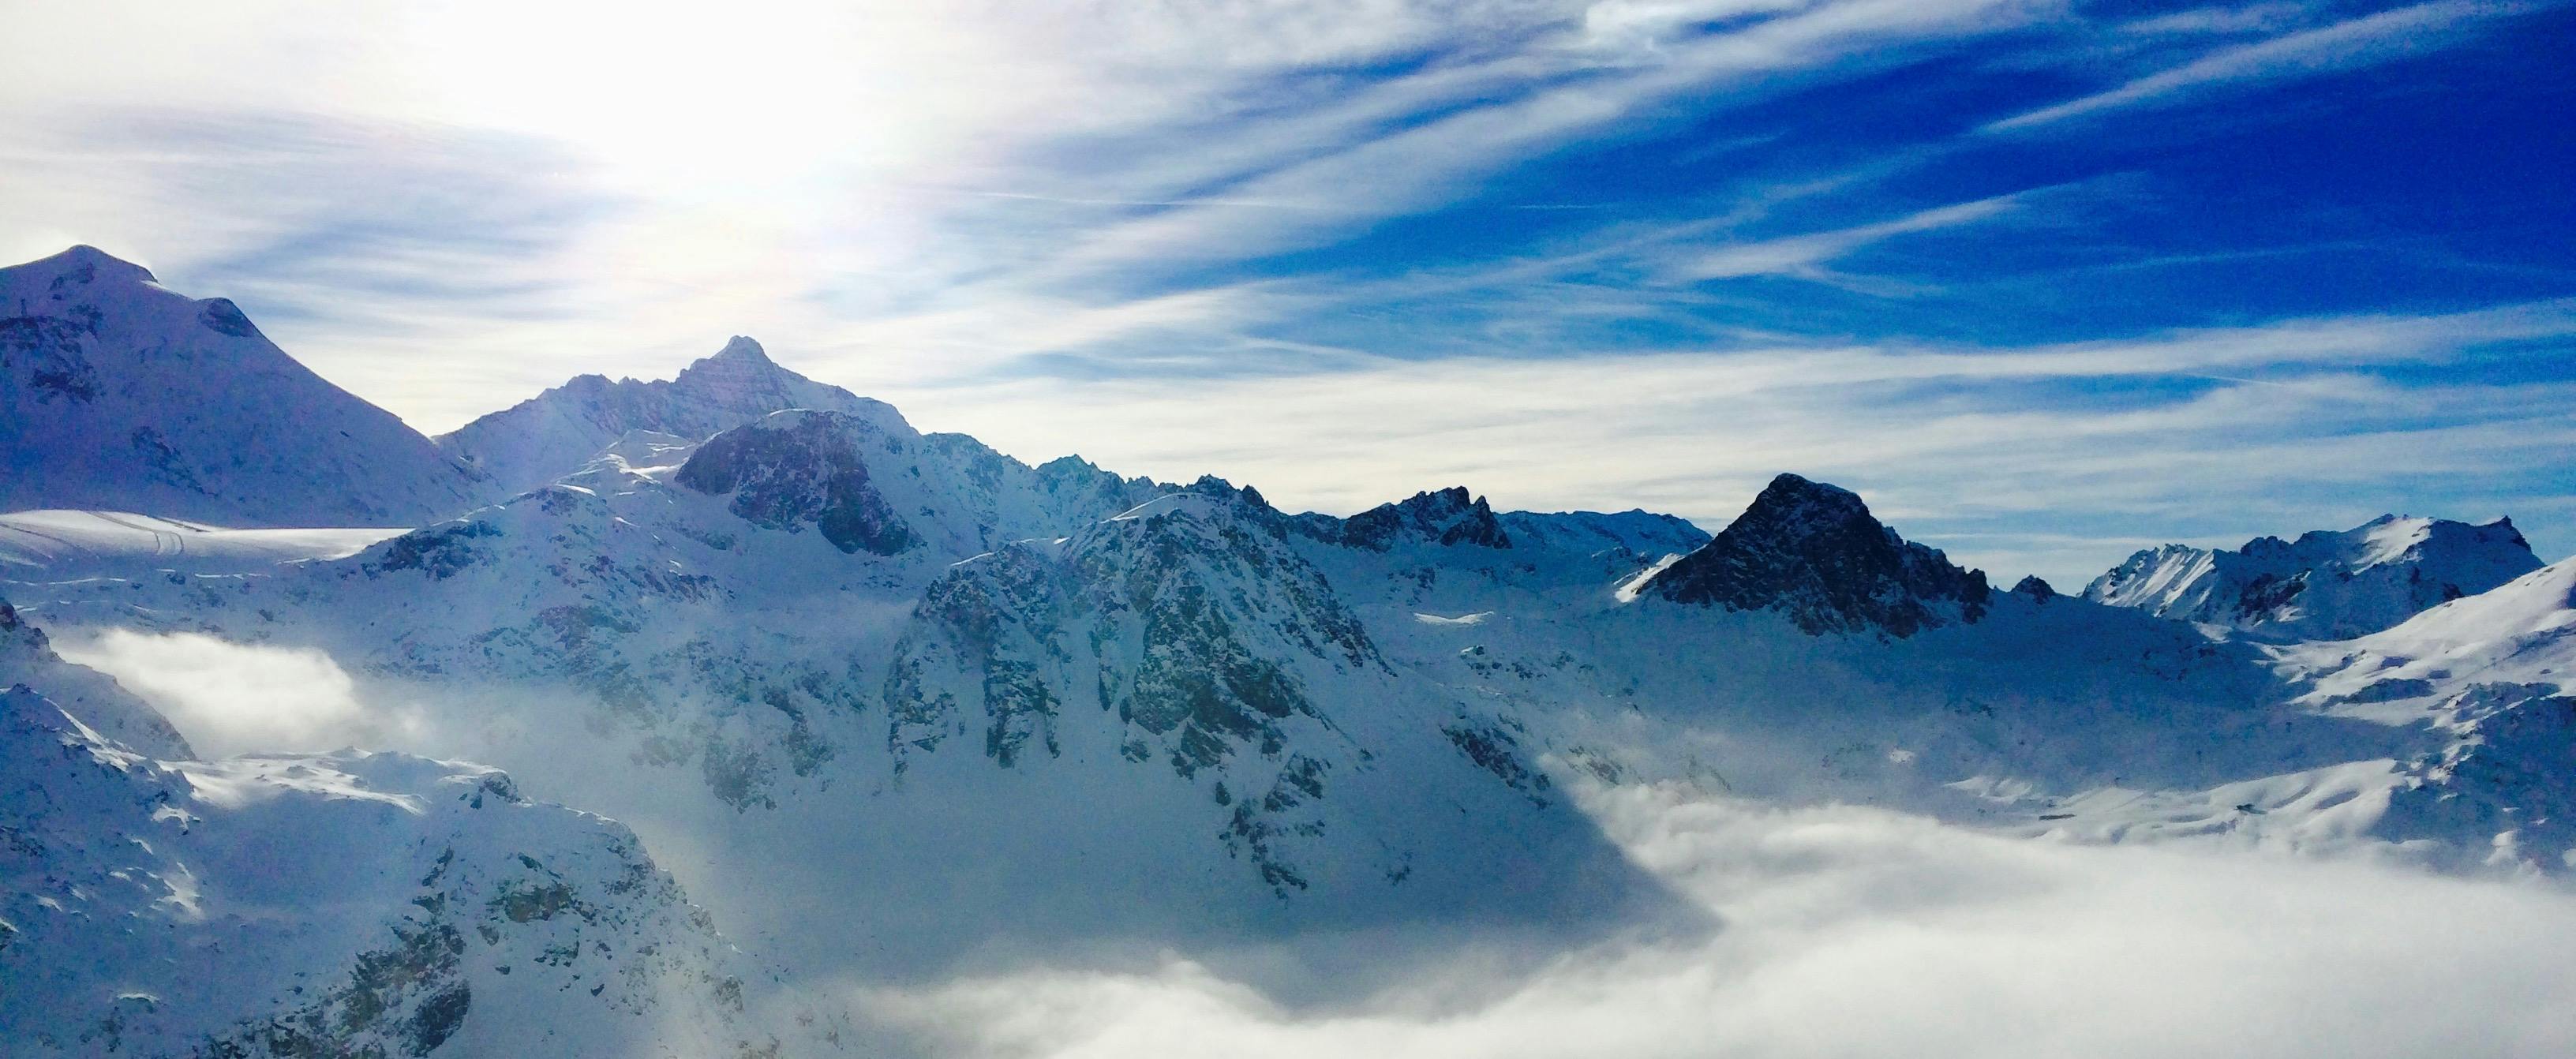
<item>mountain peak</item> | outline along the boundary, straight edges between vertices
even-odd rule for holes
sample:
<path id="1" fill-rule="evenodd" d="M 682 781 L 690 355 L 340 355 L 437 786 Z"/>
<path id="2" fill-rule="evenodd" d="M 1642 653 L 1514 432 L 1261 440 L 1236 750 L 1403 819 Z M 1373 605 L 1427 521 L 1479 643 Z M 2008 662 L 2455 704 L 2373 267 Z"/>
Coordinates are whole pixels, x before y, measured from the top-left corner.
<path id="1" fill-rule="evenodd" d="M 76 246 L 39 261 L 0 269 L 0 304 L 8 307 L 0 334 L 0 421 L 8 472 L 0 475 L 0 511 L 57 508 L 140 512 L 236 527 L 348 527 L 413 525 L 474 506 L 481 483 L 394 416 L 320 378 L 265 338 L 238 306 L 223 298 L 195 298 L 161 286 L 147 269 L 90 246 Z"/>
<path id="2" fill-rule="evenodd" d="M 692 363 L 671 380 L 674 386 L 709 385 L 730 387 L 756 383 L 783 386 L 790 377 L 798 382 L 809 382 L 781 367 L 767 355 L 764 348 L 755 339 L 738 335 L 732 337 L 719 351 Z"/>
<path id="3" fill-rule="evenodd" d="M 736 362 L 773 366 L 760 343 L 749 336 L 736 335 L 730 337 L 726 345 L 709 359 L 717 361 Z"/>
<path id="4" fill-rule="evenodd" d="M 1774 478 L 1756 498 L 1743 517 L 1770 520 L 1796 519 L 1809 526 L 1828 526 L 1854 519 L 1864 519 L 1877 524 L 1859 495 L 1840 487 L 1807 479 L 1792 473 L 1781 473 Z"/>
<path id="5" fill-rule="evenodd" d="M 1707 544 L 1679 560 L 1649 583 L 1648 590 L 1672 601 L 1741 610 L 1780 610 L 1809 634 L 1874 630 L 1904 638 L 1923 628 L 1979 620 L 1990 595 L 1983 573 L 1954 567 L 1938 550 L 1904 540 L 1877 520 L 1854 492 L 1784 473 L 1770 483 L 1743 514 Z"/>
<path id="6" fill-rule="evenodd" d="M 489 414 L 437 439 L 439 446 L 491 474 L 498 491 L 508 496 L 531 490 L 582 468 L 603 449 L 635 429 L 677 436 L 695 443 L 778 412 L 797 409 L 837 412 L 875 421 L 884 429 L 907 434 L 912 430 L 890 406 L 808 378 L 773 361 L 756 339 L 736 334 L 717 352 L 695 360 L 671 379 L 644 381 L 583 374 L 506 410 Z"/>
<path id="7" fill-rule="evenodd" d="M 99 278 L 156 284 L 157 280 L 146 267 L 116 257 L 91 245 L 77 244 L 53 255 L 18 266 L 10 271 L 19 269 L 68 278 L 70 282 L 89 283 Z"/>

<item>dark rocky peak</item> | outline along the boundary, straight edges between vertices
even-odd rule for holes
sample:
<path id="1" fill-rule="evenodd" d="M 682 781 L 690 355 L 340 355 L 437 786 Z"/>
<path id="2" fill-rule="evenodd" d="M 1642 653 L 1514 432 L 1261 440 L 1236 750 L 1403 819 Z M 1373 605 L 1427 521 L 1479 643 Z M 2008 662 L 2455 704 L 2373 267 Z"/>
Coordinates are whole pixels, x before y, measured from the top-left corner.
<path id="1" fill-rule="evenodd" d="M 1982 572 L 1956 568 L 1938 550 L 1906 541 L 1873 517 L 1857 494 L 1784 473 L 1767 486 L 1747 510 L 1706 545 L 1682 558 L 1652 581 L 1647 590 L 1670 601 L 1739 610 L 1778 610 L 1809 634 L 1876 632 L 1903 638 L 1926 628 L 1977 621 L 1984 615 L 1990 591 Z"/>
<path id="2" fill-rule="evenodd" d="M 718 434 L 700 446 L 674 476 L 678 485 L 708 495 L 730 495 L 729 511 L 761 527 L 796 532 L 810 524 L 841 552 L 894 556 L 923 542 L 919 534 L 894 510 L 873 482 L 857 440 L 877 427 L 859 418 L 834 412 L 789 411 L 776 413 L 758 422 Z"/>
<path id="3" fill-rule="evenodd" d="M 1381 505 L 1342 520 L 1310 515 L 1300 522 L 1300 529 L 1327 542 L 1382 552 L 1408 541 L 1507 549 L 1514 545 L 1485 498 L 1474 496 L 1462 486 L 1435 491 L 1420 492 L 1403 501 Z"/>
<path id="4" fill-rule="evenodd" d="M 2012 590 L 2014 594 L 2023 596 L 2044 604 L 2060 595 L 2047 581 L 2035 575 L 2029 575 L 2018 581 Z"/>

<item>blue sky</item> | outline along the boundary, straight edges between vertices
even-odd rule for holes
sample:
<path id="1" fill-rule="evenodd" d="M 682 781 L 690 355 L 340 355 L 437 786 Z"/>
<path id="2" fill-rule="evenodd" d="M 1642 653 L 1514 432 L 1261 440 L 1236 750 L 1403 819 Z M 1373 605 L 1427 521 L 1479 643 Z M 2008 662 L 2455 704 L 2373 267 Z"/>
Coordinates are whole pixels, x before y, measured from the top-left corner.
<path id="1" fill-rule="evenodd" d="M 786 364 L 1033 459 L 1073 450 L 1125 472 L 1252 481 L 1281 503 L 1343 511 L 1454 481 L 1513 507 L 1654 507 L 1718 526 L 1777 470 L 1856 487 L 1903 530 L 1999 574 L 2081 578 L 2141 545 L 2348 527 L 2388 509 L 2478 519 L 2512 513 L 2548 559 L 2576 549 L 2576 6 L 2561 2 L 2159 4 L 1920 0 L 1335 3 L 763 5 L 741 11 L 594 5 L 14 5 L 0 92 L 0 251 L 23 260 L 80 240 L 146 262 L 177 290 L 235 297 L 286 349 L 433 433 L 583 371 L 658 377 L 746 332 Z"/>

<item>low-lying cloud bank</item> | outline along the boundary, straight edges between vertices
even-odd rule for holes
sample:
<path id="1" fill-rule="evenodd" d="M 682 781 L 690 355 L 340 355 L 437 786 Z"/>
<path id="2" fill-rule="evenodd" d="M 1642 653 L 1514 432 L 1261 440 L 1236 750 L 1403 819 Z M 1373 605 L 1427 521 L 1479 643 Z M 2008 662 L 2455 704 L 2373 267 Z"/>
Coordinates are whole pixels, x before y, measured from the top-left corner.
<path id="1" fill-rule="evenodd" d="M 157 707 L 202 755 L 212 758 L 244 753 L 323 752 L 352 746 L 364 749 L 413 749 L 421 733 L 422 722 L 413 710 L 361 701 L 354 680 L 322 651 L 236 643 L 191 632 L 160 634 L 114 629 L 56 631 L 54 648 L 67 660 L 106 672 Z"/>
<path id="2" fill-rule="evenodd" d="M 1849 808 L 1782 811 L 1633 787 L 1596 797 L 1596 810 L 1641 860 L 1719 913 L 1727 926 L 1705 944 L 1576 953 L 1471 1005 L 1453 999 L 1481 992 L 1470 971 L 1342 1011 L 1298 1011 L 1177 956 L 1151 973 L 1043 970 L 862 995 L 862 1006 L 927 1054 L 988 1057 L 1266 1056 L 1377 1055 L 1417 1057 L 1711 1056 L 2519 1056 L 2576 1054 L 2576 963 L 2576 896 L 2547 884 L 2453 879 L 2358 863 L 2296 860 L 2197 845 L 2109 848 L 1991 837 L 1913 817 Z"/>
<path id="3" fill-rule="evenodd" d="M 1058 963 L 916 984 L 851 986 L 859 1038 L 880 1054 L 983 1059 L 1126 1059 L 1133 1056 L 1674 1057 L 2371 1057 L 2576 1056 L 2576 893 L 2564 881 L 2446 878 L 2382 859 L 2299 857 L 2203 840 L 2107 847 L 1995 836 L 1914 816 L 1854 807 L 1779 809 L 1667 785 L 1581 791 L 1585 807 L 1637 861 L 1716 916 L 1722 927 L 1703 940 L 1613 944 L 1566 954 L 1473 952 L 1432 973 L 1417 972 L 1420 950 L 1379 938 L 1347 966 L 1398 967 L 1399 987 L 1309 1004 L 1220 970 L 1229 953 L 1168 953 L 1158 965 Z M 110 672 L 161 707 L 205 754 L 360 747 L 453 753 L 410 708 L 374 704 L 322 653 L 227 643 L 204 636 L 105 631 L 57 635 L 65 656 Z M 715 828 L 744 826 L 732 813 L 676 813 L 645 831 L 655 858 L 684 875 L 728 847 Z M 607 780 L 573 771 L 580 754 L 553 770 L 522 770 L 522 784 L 580 807 Z M 834 973 L 876 977 L 886 969 L 856 955 Z M 776 956 L 719 915 L 758 959 Z"/>

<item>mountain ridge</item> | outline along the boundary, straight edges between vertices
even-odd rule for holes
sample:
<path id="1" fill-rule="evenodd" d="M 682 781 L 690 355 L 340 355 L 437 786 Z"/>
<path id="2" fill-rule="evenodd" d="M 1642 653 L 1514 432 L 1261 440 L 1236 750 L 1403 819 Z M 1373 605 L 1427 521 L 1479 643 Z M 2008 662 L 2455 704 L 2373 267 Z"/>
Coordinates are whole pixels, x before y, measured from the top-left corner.
<path id="1" fill-rule="evenodd" d="M 97 509 L 140 512 L 235 527 L 401 526 L 441 518 L 472 507 L 486 487 L 480 475 L 446 457 L 398 418 L 319 377 L 273 344 L 226 298 L 194 300 L 161 287 L 148 270 L 83 245 L 48 258 L 0 269 L 0 398 L 0 510 Z"/>
<path id="2" fill-rule="evenodd" d="M 2087 585 L 2082 595 L 2098 602 L 2143 608 L 2161 616 L 2209 624 L 2267 639 L 2343 639 L 2381 631 L 2439 603 L 2492 589 L 2543 565 L 2508 517 L 2483 525 L 2389 514 L 2346 531 L 2310 531 L 2293 540 L 2262 536 L 2233 551 L 2170 545 L 2141 551 Z"/>

